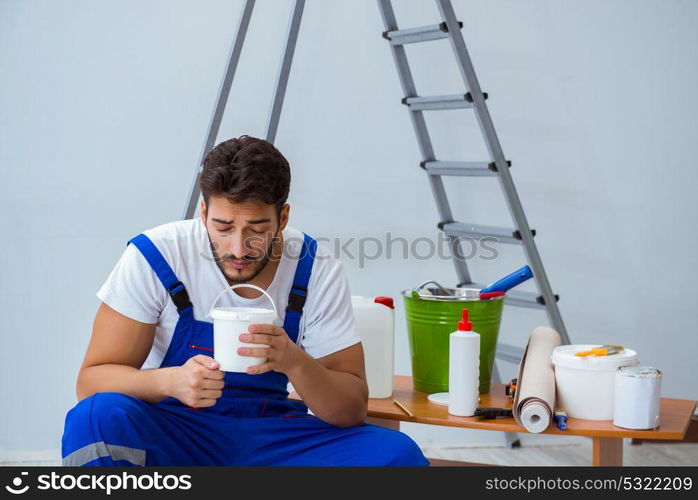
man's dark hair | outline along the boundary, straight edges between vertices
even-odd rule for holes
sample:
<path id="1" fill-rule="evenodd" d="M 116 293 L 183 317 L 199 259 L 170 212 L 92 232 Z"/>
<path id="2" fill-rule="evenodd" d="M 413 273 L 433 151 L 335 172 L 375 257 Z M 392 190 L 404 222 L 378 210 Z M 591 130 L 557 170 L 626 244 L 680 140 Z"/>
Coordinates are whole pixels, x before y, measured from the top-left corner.
<path id="1" fill-rule="evenodd" d="M 276 206 L 279 213 L 286 202 L 289 193 L 291 177 L 289 163 L 281 153 L 268 141 L 246 135 L 227 140 L 214 147 L 206 156 L 203 163 L 203 169 L 200 179 L 200 187 L 206 204 L 211 196 L 223 196 L 232 202 L 237 203 L 253 200 Z"/>

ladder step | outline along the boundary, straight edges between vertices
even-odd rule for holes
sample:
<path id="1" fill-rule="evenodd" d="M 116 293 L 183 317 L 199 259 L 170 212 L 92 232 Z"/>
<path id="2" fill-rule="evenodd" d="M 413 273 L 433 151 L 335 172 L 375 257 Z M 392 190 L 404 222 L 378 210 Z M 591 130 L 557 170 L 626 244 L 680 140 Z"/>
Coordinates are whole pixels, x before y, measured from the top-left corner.
<path id="1" fill-rule="evenodd" d="M 518 229 L 513 229 L 456 222 L 444 221 L 438 224 L 439 229 L 445 232 L 448 236 L 480 238 L 486 237 L 495 238 L 501 243 L 509 243 L 522 244 L 521 234 Z M 534 237 L 536 233 L 536 230 L 531 230 Z"/>
<path id="2" fill-rule="evenodd" d="M 505 297 L 505 304 L 520 307 L 525 307 L 539 309 L 545 309 L 545 302 L 542 295 L 534 292 L 516 291 L 508 291 Z M 556 301 L 559 299 L 559 295 L 555 295 Z"/>
<path id="3" fill-rule="evenodd" d="M 462 176 L 482 177 L 497 176 L 496 168 L 492 162 L 466 162 L 444 161 L 428 161 L 426 162 L 421 162 L 420 166 L 426 170 L 429 175 Z"/>
<path id="4" fill-rule="evenodd" d="M 510 362 L 518 364 L 522 358 L 524 353 L 524 349 L 519 347 L 506 344 L 499 343 L 496 345 L 495 358 Z"/>
<path id="5" fill-rule="evenodd" d="M 453 109 L 472 108 L 474 104 L 466 98 L 467 94 L 451 94 L 453 95 L 431 96 L 424 96 L 406 97 L 402 99 L 402 103 L 407 105 L 412 111 Z"/>
<path id="6" fill-rule="evenodd" d="M 446 22 L 440 24 L 383 32 L 383 37 L 391 42 L 389 43 L 394 46 L 448 38 L 449 34 Z M 458 22 L 461 29 L 463 26 L 462 22 Z"/>

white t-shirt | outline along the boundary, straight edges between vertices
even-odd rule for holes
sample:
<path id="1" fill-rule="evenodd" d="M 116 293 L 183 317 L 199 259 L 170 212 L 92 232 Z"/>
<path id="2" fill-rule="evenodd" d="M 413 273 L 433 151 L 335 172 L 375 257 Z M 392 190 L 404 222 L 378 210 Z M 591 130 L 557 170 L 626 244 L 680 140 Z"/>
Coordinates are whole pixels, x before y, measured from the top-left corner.
<path id="1" fill-rule="evenodd" d="M 118 312 L 136 321 L 157 325 L 153 345 L 141 369 L 159 368 L 167 350 L 179 317 L 177 310 L 168 293 L 136 245 L 129 244 L 106 281 L 97 293 L 98 298 Z M 315 259 L 299 329 L 299 344 L 312 358 L 320 358 L 361 342 L 353 318 L 349 286 L 340 262 L 332 257 L 328 251 L 319 244 Z M 213 258 L 206 229 L 201 219 L 196 218 L 168 223 L 145 231 L 145 235 L 153 242 L 187 290 L 193 309 L 195 319 L 209 322 L 213 321 L 206 317 L 216 296 L 229 285 Z M 266 290 L 275 302 L 279 315 L 275 324 L 282 326 L 303 237 L 300 231 L 287 227 L 283 231 L 284 247 L 282 257 L 272 282 Z M 246 299 L 231 291 L 220 298 L 217 305 L 271 308 L 265 295 L 255 299 Z"/>

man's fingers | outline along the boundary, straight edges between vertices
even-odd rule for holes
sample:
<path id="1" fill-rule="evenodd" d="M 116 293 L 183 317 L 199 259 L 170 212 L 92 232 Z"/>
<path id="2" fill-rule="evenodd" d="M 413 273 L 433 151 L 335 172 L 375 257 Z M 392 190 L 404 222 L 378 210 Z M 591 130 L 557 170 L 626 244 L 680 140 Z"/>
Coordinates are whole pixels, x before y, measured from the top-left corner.
<path id="1" fill-rule="evenodd" d="M 246 373 L 251 374 L 260 374 L 265 373 L 272 370 L 273 369 L 271 361 L 258 366 L 251 366 L 246 369 Z"/>
<path id="2" fill-rule="evenodd" d="M 196 402 L 195 407 L 200 407 L 198 408 L 206 407 L 210 407 L 216 404 L 217 400 L 218 399 L 205 398 L 201 398 L 203 399 L 200 399 Z"/>
<path id="3" fill-rule="evenodd" d="M 207 369 L 203 371 L 204 375 L 204 379 L 211 380 L 217 380 L 215 381 L 222 380 L 225 376 L 225 372 L 222 371 L 217 369 Z"/>
<path id="4" fill-rule="evenodd" d="M 200 354 L 190 358 L 199 364 L 209 369 L 215 369 L 220 366 L 218 362 L 213 358 L 202 354 Z"/>
<path id="5" fill-rule="evenodd" d="M 259 333 L 271 335 L 280 335 L 285 334 L 285 330 L 278 326 L 270 324 L 253 324 L 248 327 L 248 331 L 251 333 Z"/>
<path id="6" fill-rule="evenodd" d="M 258 344 L 273 345 L 280 341 L 280 337 L 276 335 L 262 334 L 254 334 L 248 333 L 246 334 L 241 334 L 239 338 L 242 342 Z"/>
<path id="7" fill-rule="evenodd" d="M 219 380 L 224 378 L 225 373 L 217 368 L 221 365 L 213 358 L 202 354 L 189 358 L 192 360 L 203 368 L 202 373 L 205 379 Z"/>
<path id="8" fill-rule="evenodd" d="M 203 379 L 201 386 L 204 389 L 209 389 L 218 390 L 222 389 L 225 385 L 225 381 L 221 379 Z"/>
<path id="9" fill-rule="evenodd" d="M 255 357 L 262 358 L 266 358 L 270 356 L 270 352 L 269 348 L 247 348 L 243 347 L 238 349 L 238 354 L 245 356 Z"/>
<path id="10" fill-rule="evenodd" d="M 222 390 L 218 389 L 202 389 L 201 393 L 202 399 L 217 399 L 221 397 L 222 395 Z"/>

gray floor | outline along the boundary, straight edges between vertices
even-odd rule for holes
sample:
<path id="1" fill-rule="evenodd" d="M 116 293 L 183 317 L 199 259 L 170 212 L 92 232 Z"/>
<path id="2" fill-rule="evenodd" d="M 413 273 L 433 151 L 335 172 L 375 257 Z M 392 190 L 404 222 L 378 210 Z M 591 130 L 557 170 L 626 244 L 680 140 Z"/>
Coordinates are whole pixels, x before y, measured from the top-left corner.
<path id="1" fill-rule="evenodd" d="M 444 447 L 424 448 L 427 457 L 461 461 L 516 466 L 554 466 L 591 465 L 591 457 L 592 447 L 590 439 L 581 437 L 564 438 L 564 443 L 541 444 L 524 444 L 522 448 L 510 449 L 505 446 Z M 666 444 L 651 444 L 631 445 L 628 439 L 624 444 L 624 465 L 653 466 L 698 465 L 698 444 L 692 443 Z M 60 455 L 58 451 L 49 450 L 41 452 L 0 452 L 0 466 L 15 465 L 19 466 L 60 465 Z"/>
<path id="2" fill-rule="evenodd" d="M 481 447 L 425 448 L 424 452 L 429 457 L 460 461 L 516 466 L 584 466 L 591 465 L 592 447 L 592 439 L 580 437 L 571 437 L 566 439 L 564 444 L 537 445 L 525 445 L 520 448 L 510 449 L 505 446 L 497 447 L 491 446 Z M 655 466 L 698 465 L 698 443 L 659 444 L 648 444 L 632 445 L 629 440 L 624 440 L 624 465 L 633 466 Z"/>

